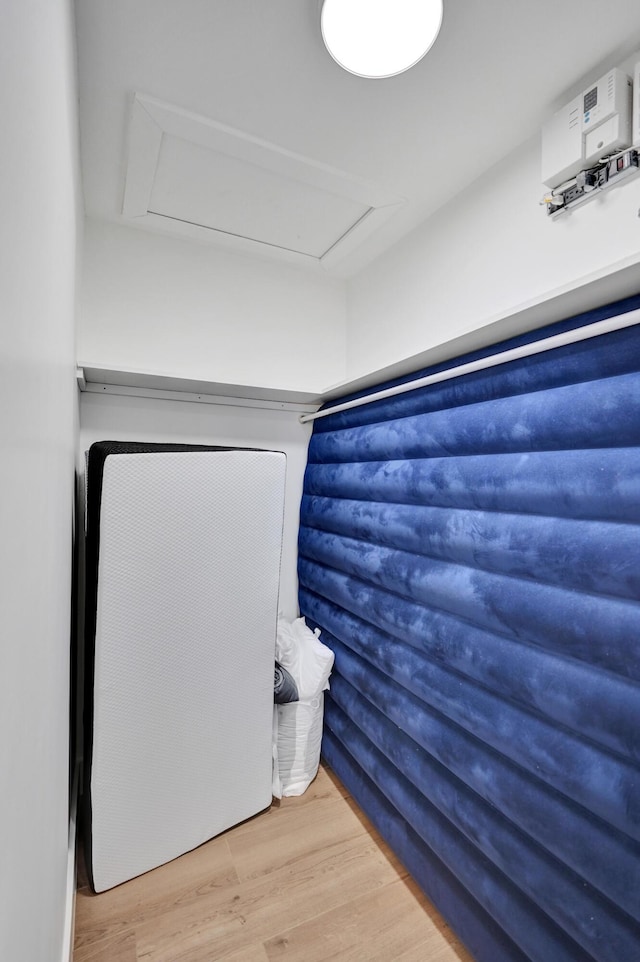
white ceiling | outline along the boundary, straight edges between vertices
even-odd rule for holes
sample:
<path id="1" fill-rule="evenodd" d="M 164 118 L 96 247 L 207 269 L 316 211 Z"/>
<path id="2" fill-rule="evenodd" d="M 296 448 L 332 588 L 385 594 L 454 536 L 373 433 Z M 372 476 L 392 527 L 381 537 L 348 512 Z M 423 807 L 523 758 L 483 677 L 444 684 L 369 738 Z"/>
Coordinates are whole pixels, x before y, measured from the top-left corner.
<path id="1" fill-rule="evenodd" d="M 319 0 L 77 0 L 82 166 L 87 215 L 153 230 L 170 230 L 185 220 L 198 223 L 198 239 L 227 245 L 238 229 L 260 243 L 254 249 L 285 258 L 293 236 L 300 238 L 300 261 L 318 270 L 320 256 L 370 205 L 361 206 L 364 195 L 404 200 L 400 206 L 380 207 L 393 215 L 373 218 L 369 230 L 357 231 L 324 266 L 344 277 L 359 270 L 520 143 L 531 137 L 578 83 L 596 77 L 640 46 L 640 2 L 634 0 L 462 0 L 445 0 L 442 33 L 424 60 L 406 74 L 382 80 L 366 80 L 345 73 L 324 50 L 319 29 Z M 334 180 L 337 193 L 323 203 L 317 184 L 293 173 L 286 191 L 286 176 L 269 162 L 264 170 L 253 156 L 230 161 L 234 150 L 204 154 L 202 143 L 174 139 L 159 157 L 147 190 L 169 215 L 130 218 L 122 214 L 126 180 L 138 171 L 136 157 L 129 161 L 130 120 L 135 93 L 175 109 L 214 131 L 232 128 L 230 135 L 288 164 L 304 164 Z M 218 190 L 197 189 L 197 171 L 206 184 L 208 162 Z M 246 188 L 254 202 L 243 203 L 243 175 L 256 174 Z M 355 185 L 351 196 L 339 187 L 340 179 Z"/>

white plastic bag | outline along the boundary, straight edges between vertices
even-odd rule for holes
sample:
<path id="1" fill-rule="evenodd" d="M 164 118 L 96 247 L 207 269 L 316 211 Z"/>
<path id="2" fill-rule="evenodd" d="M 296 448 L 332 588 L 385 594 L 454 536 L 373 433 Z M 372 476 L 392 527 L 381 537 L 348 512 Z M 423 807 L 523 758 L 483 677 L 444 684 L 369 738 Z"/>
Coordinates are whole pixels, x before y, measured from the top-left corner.
<path id="1" fill-rule="evenodd" d="M 323 721 L 324 693 L 329 687 L 328 679 L 334 662 L 333 652 L 319 641 L 319 631 L 313 632 L 307 627 L 303 617 L 290 624 L 279 618 L 276 646 L 276 660 L 290 672 L 297 684 L 299 695 L 299 702 L 274 706 L 274 740 L 273 793 L 275 797 L 299 795 L 305 791 L 317 773 L 319 764 Z"/>

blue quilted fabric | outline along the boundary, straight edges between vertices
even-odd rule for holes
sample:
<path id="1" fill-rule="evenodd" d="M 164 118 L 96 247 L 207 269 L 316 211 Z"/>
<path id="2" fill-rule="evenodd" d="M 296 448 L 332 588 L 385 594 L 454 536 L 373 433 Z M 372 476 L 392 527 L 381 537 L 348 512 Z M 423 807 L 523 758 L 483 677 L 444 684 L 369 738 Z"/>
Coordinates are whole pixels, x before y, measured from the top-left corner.
<path id="1" fill-rule="evenodd" d="M 301 611 L 335 653 L 335 668 L 326 704 L 324 756 L 479 962 L 638 962 L 640 958 L 640 327 L 634 327 L 337 414 L 315 422 L 301 506 L 299 569 Z M 640 295 L 417 374 L 423 374 L 640 307 Z"/>

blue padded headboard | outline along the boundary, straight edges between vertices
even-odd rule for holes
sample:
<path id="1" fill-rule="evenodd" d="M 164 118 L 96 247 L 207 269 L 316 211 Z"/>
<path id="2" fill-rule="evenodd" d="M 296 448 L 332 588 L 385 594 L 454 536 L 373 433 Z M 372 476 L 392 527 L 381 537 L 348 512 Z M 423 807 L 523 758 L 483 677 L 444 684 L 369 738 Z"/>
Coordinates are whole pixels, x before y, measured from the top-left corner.
<path id="1" fill-rule="evenodd" d="M 639 962 L 640 950 L 640 328 L 636 326 L 317 420 L 311 441 L 301 511 L 299 566 L 301 612 L 337 655 L 325 715 L 324 757 L 479 962 Z M 418 374 L 420 375 L 640 307 L 638 296 Z"/>

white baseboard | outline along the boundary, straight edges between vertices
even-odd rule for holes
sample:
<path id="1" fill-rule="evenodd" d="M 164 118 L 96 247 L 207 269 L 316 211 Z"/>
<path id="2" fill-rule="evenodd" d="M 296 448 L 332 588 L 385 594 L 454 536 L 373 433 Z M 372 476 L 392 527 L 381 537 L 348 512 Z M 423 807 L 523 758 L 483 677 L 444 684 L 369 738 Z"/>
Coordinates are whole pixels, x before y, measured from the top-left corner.
<path id="1" fill-rule="evenodd" d="M 72 787 L 69 828 L 67 863 L 65 911 L 61 962 L 72 962 L 73 956 L 73 943 L 76 889 L 76 838 L 79 764 L 76 764 Z"/>

